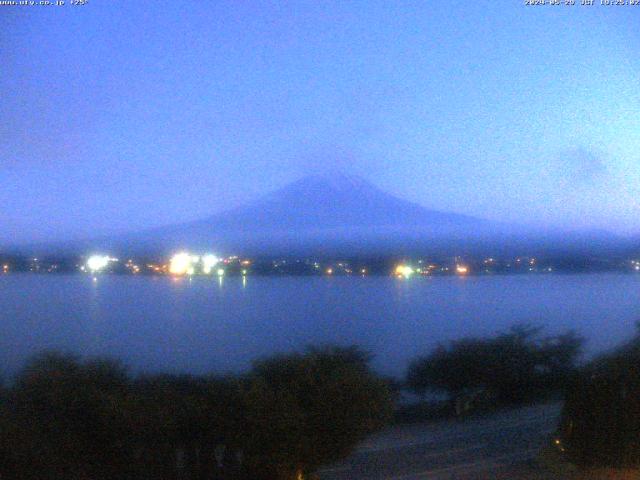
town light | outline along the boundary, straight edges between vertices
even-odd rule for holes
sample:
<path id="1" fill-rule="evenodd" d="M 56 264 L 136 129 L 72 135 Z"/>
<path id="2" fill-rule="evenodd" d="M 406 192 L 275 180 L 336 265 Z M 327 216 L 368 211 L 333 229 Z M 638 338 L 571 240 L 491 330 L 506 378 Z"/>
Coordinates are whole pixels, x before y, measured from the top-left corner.
<path id="1" fill-rule="evenodd" d="M 100 255 L 93 255 L 88 258 L 86 263 L 86 267 L 93 273 L 98 272 L 102 270 L 108 266 L 110 259 L 108 256 Z"/>
<path id="2" fill-rule="evenodd" d="M 215 266 L 220 262 L 219 258 L 212 254 L 207 254 L 202 257 L 202 270 L 204 274 L 210 274 Z"/>
<path id="3" fill-rule="evenodd" d="M 396 267 L 395 271 L 395 275 L 407 278 L 413 274 L 414 270 L 411 266 L 402 264 Z"/>
<path id="4" fill-rule="evenodd" d="M 456 273 L 460 275 L 465 275 L 469 272 L 469 268 L 467 266 L 461 265 L 457 265 L 456 268 Z"/>
<path id="5" fill-rule="evenodd" d="M 194 257 L 189 254 L 185 252 L 181 252 L 176 254 L 170 259 L 169 272 L 175 275 L 182 275 L 189 274 L 193 273 L 193 266 L 192 266 Z"/>

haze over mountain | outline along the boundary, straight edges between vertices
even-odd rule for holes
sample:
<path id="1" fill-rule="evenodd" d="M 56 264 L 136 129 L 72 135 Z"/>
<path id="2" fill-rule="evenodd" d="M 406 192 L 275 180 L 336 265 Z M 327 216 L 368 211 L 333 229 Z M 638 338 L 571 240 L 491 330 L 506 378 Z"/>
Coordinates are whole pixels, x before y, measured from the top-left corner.
<path id="1" fill-rule="evenodd" d="M 491 226 L 490 222 L 469 216 L 432 210 L 388 194 L 360 177 L 342 174 L 308 176 L 263 197 L 245 206 L 217 214 L 201 220 L 152 230 L 128 238 L 134 242 L 151 243 L 164 248 L 222 246 L 226 248 L 247 248 L 253 251 L 297 251 L 312 247 L 313 249 L 339 247 L 359 249 L 421 237 L 457 237 L 488 232 Z"/>
<path id="2" fill-rule="evenodd" d="M 125 253 L 169 253 L 177 249 L 210 250 L 222 253 L 265 254 L 275 255 L 314 254 L 338 255 L 430 253 L 446 254 L 515 252 L 551 250 L 587 250 L 610 249 L 621 244 L 620 239 L 606 232 L 562 232 L 555 230 L 543 230 L 504 224 L 461 214 L 433 210 L 388 194 L 360 177 L 340 174 L 307 176 L 242 207 L 222 212 L 200 220 L 132 233 L 126 235 L 66 243 L 62 249 L 77 251 L 97 249 Z M 49 248 L 40 246 L 37 250 L 46 252 Z"/>
<path id="3" fill-rule="evenodd" d="M 469 216 L 429 210 L 419 205 L 400 199 L 385 192 L 360 177 L 341 174 L 317 175 L 305 177 L 246 206 L 215 215 L 201 221 L 187 224 L 181 227 L 189 230 L 202 228 L 204 232 L 236 231 L 271 232 L 355 228 L 389 227 L 410 228 L 447 229 L 467 227 L 480 227 L 488 222 Z"/>

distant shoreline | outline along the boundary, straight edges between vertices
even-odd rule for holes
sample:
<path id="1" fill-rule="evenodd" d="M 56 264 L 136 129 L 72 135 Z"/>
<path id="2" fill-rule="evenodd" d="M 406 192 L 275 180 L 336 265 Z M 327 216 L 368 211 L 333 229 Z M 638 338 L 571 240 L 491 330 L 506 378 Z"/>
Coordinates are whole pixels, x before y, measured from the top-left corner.
<path id="1" fill-rule="evenodd" d="M 251 258 L 236 255 L 224 257 L 218 257 L 212 254 L 199 255 L 182 250 L 171 257 L 145 256 L 115 258 L 107 255 L 73 256 L 52 256 L 36 257 L 0 255 L 0 275 L 18 273 L 59 274 L 114 275 L 189 277 L 208 276 L 213 277 L 236 276 L 292 276 L 319 277 L 348 276 L 353 277 L 378 276 L 410 278 L 421 277 L 516 275 L 537 275 L 557 273 L 569 274 L 584 273 L 619 273 L 640 274 L 640 255 L 636 257 L 552 256 L 540 257 L 526 255 L 506 258 L 494 257 L 463 256 L 443 257 L 397 256 L 324 258 L 305 257 Z"/>

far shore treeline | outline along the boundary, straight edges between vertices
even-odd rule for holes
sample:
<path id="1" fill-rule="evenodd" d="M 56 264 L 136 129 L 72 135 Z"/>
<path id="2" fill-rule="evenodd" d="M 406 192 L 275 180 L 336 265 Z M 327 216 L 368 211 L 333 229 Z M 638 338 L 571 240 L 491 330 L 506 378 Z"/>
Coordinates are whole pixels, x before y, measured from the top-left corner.
<path id="1" fill-rule="evenodd" d="M 374 275 L 406 277 L 407 266 L 413 276 L 484 275 L 571 273 L 640 273 L 640 255 L 636 251 L 613 255 L 596 255 L 583 253 L 523 251 L 517 254 L 500 253 L 486 254 L 462 250 L 456 253 L 438 254 L 423 252 L 399 252 L 395 254 L 362 255 L 346 254 L 341 256 L 284 254 L 276 256 L 238 256 L 214 257 L 219 261 L 209 274 L 216 276 L 221 270 L 226 275 L 234 276 L 255 275 L 266 276 L 281 275 L 304 276 L 365 276 Z M 0 274 L 22 273 L 57 274 L 71 274 L 76 273 L 156 276 L 161 275 L 171 275 L 171 260 L 177 256 L 176 252 L 163 254 L 135 254 L 93 255 L 108 260 L 98 270 L 90 267 L 92 255 L 11 254 L 0 252 Z M 204 257 L 215 255 L 194 251 Z M 196 267 L 194 274 L 201 275 L 201 271 Z"/>
<path id="2" fill-rule="evenodd" d="M 358 347 L 310 347 L 302 352 L 276 355 L 256 361 L 248 372 L 234 376 L 153 374 L 132 375 L 118 360 L 84 358 L 58 352 L 43 352 L 31 358 L 13 380 L 0 390 L 0 478 L 22 480 L 149 479 L 186 480 L 215 479 L 294 480 L 314 478 L 319 469 L 347 456 L 360 441 L 393 421 L 426 421 L 434 414 L 460 416 L 543 400 L 568 398 L 556 444 L 578 464 L 596 460 L 606 465 L 633 464 L 639 453 L 622 422 L 634 425 L 640 421 L 637 405 L 639 377 L 636 366 L 639 337 L 615 353 L 580 366 L 583 340 L 570 331 L 547 337 L 539 327 L 519 325 L 491 338 L 465 338 L 441 346 L 412 361 L 402 382 L 378 376 L 369 366 L 370 356 Z M 597 428 L 614 429 L 607 438 L 616 438 L 615 444 L 603 440 Z M 406 398 L 410 391 L 422 400 L 408 404 Z M 616 435 L 615 425 L 623 427 Z"/>

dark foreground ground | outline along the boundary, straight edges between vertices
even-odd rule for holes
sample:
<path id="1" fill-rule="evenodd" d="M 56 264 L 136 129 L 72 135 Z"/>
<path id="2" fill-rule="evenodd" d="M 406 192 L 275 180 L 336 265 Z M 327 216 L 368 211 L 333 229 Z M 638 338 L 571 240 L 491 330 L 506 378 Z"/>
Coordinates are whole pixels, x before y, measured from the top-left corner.
<path id="1" fill-rule="evenodd" d="M 446 421 L 421 425 L 398 426 L 387 430 L 364 443 L 345 461 L 322 470 L 319 475 L 322 480 L 357 480 L 480 479 L 549 479 L 558 477 L 544 471 L 535 459 L 543 448 L 547 446 L 557 424 L 560 411 L 560 404 L 547 404 L 500 412 L 484 418 Z"/>

